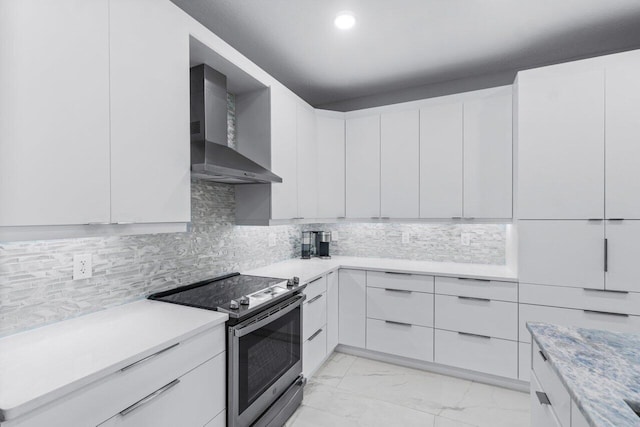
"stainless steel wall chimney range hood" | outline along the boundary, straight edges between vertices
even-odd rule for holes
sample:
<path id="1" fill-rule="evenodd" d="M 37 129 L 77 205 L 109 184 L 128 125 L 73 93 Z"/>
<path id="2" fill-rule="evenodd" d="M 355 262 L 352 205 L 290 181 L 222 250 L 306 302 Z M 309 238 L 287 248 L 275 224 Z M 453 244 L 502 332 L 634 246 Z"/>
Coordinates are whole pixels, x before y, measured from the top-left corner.
<path id="1" fill-rule="evenodd" d="M 228 145 L 227 132 L 227 93 L 226 76 L 203 64 L 191 68 L 190 76 L 191 110 L 191 169 L 193 177 L 216 182 L 238 184 L 283 182 L 281 178 L 257 163 L 239 153 Z"/>

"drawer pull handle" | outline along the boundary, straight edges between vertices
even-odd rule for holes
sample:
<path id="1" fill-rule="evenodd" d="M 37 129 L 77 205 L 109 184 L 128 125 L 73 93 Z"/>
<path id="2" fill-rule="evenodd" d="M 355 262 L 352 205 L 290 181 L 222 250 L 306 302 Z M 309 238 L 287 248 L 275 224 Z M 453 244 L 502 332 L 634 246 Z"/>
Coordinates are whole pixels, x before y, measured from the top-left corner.
<path id="1" fill-rule="evenodd" d="M 473 297 L 462 296 L 458 296 L 459 299 L 466 300 L 474 301 L 487 302 L 491 302 L 491 300 L 489 299 Z"/>
<path id="2" fill-rule="evenodd" d="M 492 280 L 487 279 L 469 278 L 458 278 L 458 280 L 472 281 L 483 282 L 489 282 Z"/>
<path id="3" fill-rule="evenodd" d="M 411 273 L 401 272 L 397 272 L 385 271 L 385 274 L 396 275 L 402 275 L 409 276 L 413 275 Z"/>
<path id="4" fill-rule="evenodd" d="M 453 220 L 460 220 L 463 218 L 460 216 L 454 216 L 450 218 Z"/>
<path id="5" fill-rule="evenodd" d="M 381 217 L 380 218 L 380 219 L 387 220 L 391 219 L 390 218 L 389 216 L 383 216 Z"/>
<path id="6" fill-rule="evenodd" d="M 478 338 L 487 339 L 491 339 L 491 337 L 489 336 L 477 334 L 470 333 L 464 332 L 458 332 L 459 335 L 474 337 Z"/>
<path id="7" fill-rule="evenodd" d="M 540 349 L 539 354 L 545 363 L 548 359 L 545 354 L 544 354 L 542 350 L 541 351 Z"/>
<path id="8" fill-rule="evenodd" d="M 321 333 L 322 333 L 323 329 L 320 329 L 317 331 L 309 337 L 308 341 L 312 341 L 314 339 Z"/>
<path id="9" fill-rule="evenodd" d="M 319 295 L 318 295 L 310 300 L 309 300 L 307 304 L 310 304 L 316 301 L 321 298 L 325 294 L 321 294 Z"/>
<path id="10" fill-rule="evenodd" d="M 308 285 L 309 285 L 318 281 L 322 279 L 322 277 L 319 277 L 315 279 L 309 282 L 308 281 Z"/>
<path id="11" fill-rule="evenodd" d="M 176 343 L 172 345 L 155 353 L 148 356 L 135 362 L 120 369 L 121 372 L 123 372 L 130 369 L 155 357 L 173 348 L 177 347 L 180 343 Z"/>
<path id="12" fill-rule="evenodd" d="M 608 240 L 606 237 L 604 240 L 604 272 L 608 272 L 608 251 L 609 253 L 608 246 Z"/>
<path id="13" fill-rule="evenodd" d="M 595 314 L 606 315 L 621 317 L 629 317 L 629 315 L 624 313 L 609 312 L 594 310 L 583 310 L 583 312 L 591 314 Z"/>
<path id="14" fill-rule="evenodd" d="M 622 221 L 625 219 L 623 218 L 610 218 L 607 220 L 612 221 Z"/>
<path id="15" fill-rule="evenodd" d="M 590 288 L 583 288 L 584 291 L 589 292 L 609 293 L 628 294 L 630 293 L 628 291 L 616 290 L 600 289 Z"/>
<path id="16" fill-rule="evenodd" d="M 410 294 L 413 292 L 409 290 L 396 289 L 386 288 L 384 290 L 389 292 L 406 293 Z"/>
<path id="17" fill-rule="evenodd" d="M 123 417 L 134 411 L 149 402 L 160 396 L 181 382 L 178 378 L 169 383 L 152 393 L 130 406 L 119 413 Z"/>
<path id="18" fill-rule="evenodd" d="M 385 323 L 390 324 L 404 326 L 409 327 L 413 326 L 410 324 L 401 322 L 386 320 L 385 319 Z"/>
<path id="19" fill-rule="evenodd" d="M 551 403 L 546 393 L 542 392 L 536 391 L 536 394 L 539 401 L 541 405 L 551 405 Z"/>

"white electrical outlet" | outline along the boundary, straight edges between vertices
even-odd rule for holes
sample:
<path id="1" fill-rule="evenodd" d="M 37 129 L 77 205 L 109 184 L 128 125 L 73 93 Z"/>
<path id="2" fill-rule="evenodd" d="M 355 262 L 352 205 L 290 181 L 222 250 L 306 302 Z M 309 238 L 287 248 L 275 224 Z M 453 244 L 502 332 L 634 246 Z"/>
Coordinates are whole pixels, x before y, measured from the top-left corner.
<path id="1" fill-rule="evenodd" d="M 269 247 L 273 247 L 276 246 L 276 234 L 274 233 L 269 233 L 268 238 L 268 245 Z"/>
<path id="2" fill-rule="evenodd" d="M 75 254 L 73 260 L 73 280 L 77 280 L 84 279 L 92 277 L 92 258 L 91 254 Z"/>
<path id="3" fill-rule="evenodd" d="M 332 234 L 331 239 L 334 243 L 335 242 L 339 241 L 339 235 L 338 231 L 333 231 Z"/>
<path id="4" fill-rule="evenodd" d="M 464 246 L 468 246 L 470 245 L 471 237 L 471 233 L 461 233 L 461 244 Z"/>
<path id="5" fill-rule="evenodd" d="M 404 244 L 408 244 L 410 241 L 410 233 L 408 232 L 402 232 L 402 243 Z"/>

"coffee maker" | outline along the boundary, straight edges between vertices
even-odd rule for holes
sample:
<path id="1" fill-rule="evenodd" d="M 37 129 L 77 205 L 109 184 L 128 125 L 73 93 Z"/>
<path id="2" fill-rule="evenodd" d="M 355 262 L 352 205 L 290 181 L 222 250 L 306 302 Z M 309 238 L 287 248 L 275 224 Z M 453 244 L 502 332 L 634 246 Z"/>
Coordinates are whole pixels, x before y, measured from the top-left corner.
<path id="1" fill-rule="evenodd" d="M 302 231 L 302 242 L 301 259 L 309 259 L 313 257 L 318 257 L 322 259 L 331 259 L 330 252 L 331 232 L 321 231 Z"/>

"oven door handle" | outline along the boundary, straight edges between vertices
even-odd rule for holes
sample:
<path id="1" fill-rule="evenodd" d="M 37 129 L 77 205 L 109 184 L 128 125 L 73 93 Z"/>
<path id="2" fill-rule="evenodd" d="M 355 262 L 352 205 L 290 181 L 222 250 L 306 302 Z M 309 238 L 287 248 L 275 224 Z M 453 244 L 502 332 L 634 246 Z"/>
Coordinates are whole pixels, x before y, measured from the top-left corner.
<path id="1" fill-rule="evenodd" d="M 307 297 L 304 295 L 300 295 L 296 297 L 296 301 L 291 303 L 282 309 L 254 323 L 251 323 L 243 327 L 234 328 L 233 335 L 239 338 L 251 333 L 280 318 L 284 316 L 293 310 L 301 306 L 303 301 Z"/>

